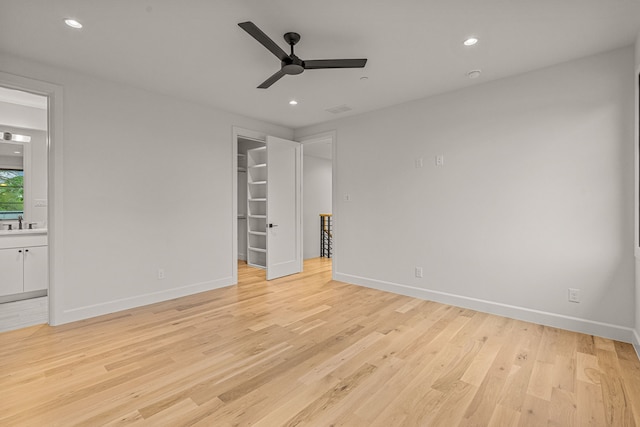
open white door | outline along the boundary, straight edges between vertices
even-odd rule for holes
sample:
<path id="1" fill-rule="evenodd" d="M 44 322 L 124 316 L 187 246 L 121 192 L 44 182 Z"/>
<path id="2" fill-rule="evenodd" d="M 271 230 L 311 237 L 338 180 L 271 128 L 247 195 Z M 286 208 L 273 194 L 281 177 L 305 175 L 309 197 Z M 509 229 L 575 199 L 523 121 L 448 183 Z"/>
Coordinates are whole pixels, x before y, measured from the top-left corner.
<path id="1" fill-rule="evenodd" d="M 268 136 L 267 141 L 267 235 L 266 279 L 269 280 L 292 274 L 302 272 L 302 185 L 302 145 L 296 142 Z"/>

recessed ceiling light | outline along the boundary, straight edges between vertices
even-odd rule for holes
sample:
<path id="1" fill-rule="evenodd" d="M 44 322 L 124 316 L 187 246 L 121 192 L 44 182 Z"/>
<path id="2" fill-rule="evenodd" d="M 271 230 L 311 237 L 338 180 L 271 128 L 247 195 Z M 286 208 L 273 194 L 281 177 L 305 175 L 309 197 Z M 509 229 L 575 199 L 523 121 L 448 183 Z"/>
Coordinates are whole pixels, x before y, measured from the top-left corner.
<path id="1" fill-rule="evenodd" d="M 84 26 L 81 23 L 76 20 L 71 18 L 68 18 L 64 20 L 65 24 L 70 27 L 76 29 L 80 29 Z"/>
<path id="2" fill-rule="evenodd" d="M 462 43 L 466 46 L 472 46 L 476 44 L 479 40 L 478 39 L 474 37 L 471 37 L 467 39 Z"/>
<path id="3" fill-rule="evenodd" d="M 467 73 L 468 78 L 473 79 L 474 79 L 478 78 L 481 74 L 481 70 L 472 70 Z"/>
<path id="4" fill-rule="evenodd" d="M 21 154 L 21 152 L 19 151 L 14 151 L 14 154 Z"/>
<path id="5" fill-rule="evenodd" d="M 288 102 L 290 103 L 288 104 L 292 105 L 296 105 L 299 103 L 295 100 L 292 100 Z"/>
<path id="6" fill-rule="evenodd" d="M 364 81 L 368 80 L 368 77 L 367 76 L 364 76 L 360 77 L 361 82 L 362 81 Z"/>

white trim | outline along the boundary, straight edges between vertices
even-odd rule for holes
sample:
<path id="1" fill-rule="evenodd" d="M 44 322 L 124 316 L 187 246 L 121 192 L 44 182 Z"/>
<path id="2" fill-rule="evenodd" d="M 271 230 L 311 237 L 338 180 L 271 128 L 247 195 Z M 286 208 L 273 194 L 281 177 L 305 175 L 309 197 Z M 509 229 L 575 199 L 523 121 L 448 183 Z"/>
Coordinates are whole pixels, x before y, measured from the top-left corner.
<path id="1" fill-rule="evenodd" d="M 237 161 L 238 147 L 238 138 L 240 137 L 265 142 L 267 134 L 234 126 L 232 126 L 232 141 L 231 148 L 232 168 L 231 172 L 232 190 L 232 247 L 231 284 L 238 284 L 238 267 L 237 260 L 241 259 L 238 250 L 238 220 L 237 215 L 238 193 L 238 180 L 237 173 L 238 165 Z"/>
<path id="2" fill-rule="evenodd" d="M 134 308 L 138 308 L 144 306 L 190 295 L 221 288 L 232 285 L 232 277 L 228 277 L 211 281 L 203 282 L 151 293 L 116 300 L 82 307 L 75 308 L 63 311 L 59 317 L 59 323 L 66 323 L 81 320 Z"/>
<path id="3" fill-rule="evenodd" d="M 640 339 L 637 328 L 640 328 L 640 308 L 638 304 L 640 292 L 640 272 L 637 267 L 638 261 L 640 258 L 640 197 L 640 136 L 640 64 L 636 64 L 634 79 L 634 139 L 633 143 L 634 147 L 634 240 L 634 253 L 636 261 L 634 265 L 635 269 L 635 302 L 634 300 L 635 315 L 634 324 L 636 329 L 633 332 L 633 344 L 639 359 L 640 357 Z M 636 57 L 636 62 L 640 59 Z"/>
<path id="4" fill-rule="evenodd" d="M 49 248 L 49 324 L 56 325 L 63 323 L 60 319 L 58 308 L 62 305 L 57 302 L 57 288 L 61 286 L 64 275 L 63 239 L 64 235 L 63 228 L 63 118 L 63 87 L 58 85 L 11 74 L 0 71 L 0 86 L 46 96 L 48 101 L 47 117 L 48 177 L 48 204 L 47 221 Z"/>
<path id="5" fill-rule="evenodd" d="M 635 200 L 634 207 L 634 234 L 633 238 L 634 244 L 634 254 L 637 259 L 640 259 L 640 222 L 640 200 L 638 195 L 640 190 L 640 166 L 638 162 L 640 158 L 640 87 L 640 66 L 639 64 L 633 77 L 634 95 L 633 119 L 634 127 L 633 139 L 634 153 L 634 167 L 635 172 L 633 176 L 634 178 L 634 196 Z M 640 309 L 636 306 L 636 310 Z"/>
<path id="6" fill-rule="evenodd" d="M 529 322 L 602 337 L 630 343 L 633 338 L 634 332 L 632 328 L 558 314 L 479 299 L 405 285 L 383 281 L 342 273 L 335 273 L 335 280 L 380 290 L 469 309 Z"/>

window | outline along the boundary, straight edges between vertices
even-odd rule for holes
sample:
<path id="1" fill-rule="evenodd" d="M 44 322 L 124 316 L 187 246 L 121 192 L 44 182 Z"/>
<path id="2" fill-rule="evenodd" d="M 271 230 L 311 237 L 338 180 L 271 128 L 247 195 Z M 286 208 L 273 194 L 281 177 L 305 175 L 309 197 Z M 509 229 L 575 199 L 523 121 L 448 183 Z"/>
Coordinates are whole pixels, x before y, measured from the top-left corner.
<path id="1" fill-rule="evenodd" d="M 17 219 L 19 215 L 24 215 L 24 174 L 23 170 L 11 169 L 0 169 L 0 220 L 5 219 Z"/>

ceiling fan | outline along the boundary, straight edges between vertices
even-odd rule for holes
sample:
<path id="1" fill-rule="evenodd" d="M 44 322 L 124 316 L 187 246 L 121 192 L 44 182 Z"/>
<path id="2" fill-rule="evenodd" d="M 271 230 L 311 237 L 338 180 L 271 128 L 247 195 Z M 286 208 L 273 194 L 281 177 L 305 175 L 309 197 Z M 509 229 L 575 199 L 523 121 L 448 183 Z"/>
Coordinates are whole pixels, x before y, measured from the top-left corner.
<path id="1" fill-rule="evenodd" d="M 294 75 L 302 73 L 306 69 L 352 68 L 363 68 L 368 59 L 340 59 L 302 60 L 294 54 L 294 46 L 300 39 L 300 34 L 293 32 L 289 32 L 283 35 L 285 40 L 290 46 L 292 53 L 288 54 L 281 48 L 252 22 L 248 21 L 237 24 L 281 60 L 281 69 L 274 74 L 257 87 L 263 89 L 269 88 L 273 84 L 285 75 Z"/>

